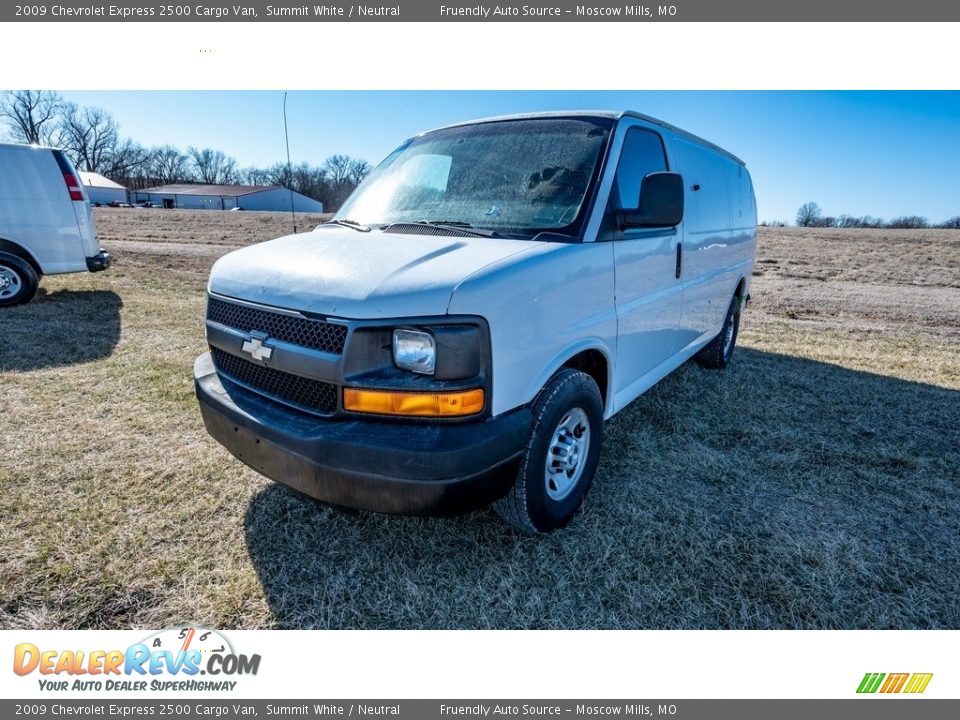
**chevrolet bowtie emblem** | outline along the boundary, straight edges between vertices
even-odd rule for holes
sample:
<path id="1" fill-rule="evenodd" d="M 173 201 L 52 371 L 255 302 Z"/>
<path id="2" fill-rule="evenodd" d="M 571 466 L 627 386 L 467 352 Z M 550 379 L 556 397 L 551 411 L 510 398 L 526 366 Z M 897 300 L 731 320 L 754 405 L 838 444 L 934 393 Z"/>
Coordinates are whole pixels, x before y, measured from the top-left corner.
<path id="1" fill-rule="evenodd" d="M 269 360 L 274 349 L 264 344 L 266 336 L 251 335 L 251 337 L 243 342 L 241 348 L 243 352 L 249 353 L 254 360 L 263 362 Z"/>

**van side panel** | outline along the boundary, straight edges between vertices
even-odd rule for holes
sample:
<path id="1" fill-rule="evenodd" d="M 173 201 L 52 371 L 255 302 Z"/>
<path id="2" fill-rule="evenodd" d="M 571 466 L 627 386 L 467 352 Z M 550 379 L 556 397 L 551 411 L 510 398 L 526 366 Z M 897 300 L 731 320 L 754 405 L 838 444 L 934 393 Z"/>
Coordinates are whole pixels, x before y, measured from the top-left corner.
<path id="1" fill-rule="evenodd" d="M 24 146 L 0 146 L 0 238 L 21 246 L 34 257 L 44 274 L 86 271 L 86 248 L 74 205 L 86 205 L 70 201 L 61 171 L 50 149 Z"/>
<path id="2" fill-rule="evenodd" d="M 465 279 L 453 292 L 448 313 L 485 316 L 490 328 L 494 373 L 492 412 L 497 415 L 531 402 L 556 370 L 573 355 L 588 349 L 600 350 L 609 361 L 609 378 L 613 377 L 612 360 L 616 353 L 617 319 L 614 298 L 613 250 L 611 243 L 545 243 L 523 254 L 522 260 L 511 258 L 492 265 Z M 605 416 L 612 414 L 612 393 L 608 393 Z"/>
<path id="3" fill-rule="evenodd" d="M 677 168 L 683 176 L 685 188 L 685 208 L 682 273 L 684 305 L 682 314 L 679 347 L 684 348 L 705 344 L 718 333 L 722 325 L 733 293 L 740 279 L 750 277 L 755 250 L 756 234 L 756 210 L 748 173 L 745 167 L 726 156 L 677 136 L 673 141 Z"/>

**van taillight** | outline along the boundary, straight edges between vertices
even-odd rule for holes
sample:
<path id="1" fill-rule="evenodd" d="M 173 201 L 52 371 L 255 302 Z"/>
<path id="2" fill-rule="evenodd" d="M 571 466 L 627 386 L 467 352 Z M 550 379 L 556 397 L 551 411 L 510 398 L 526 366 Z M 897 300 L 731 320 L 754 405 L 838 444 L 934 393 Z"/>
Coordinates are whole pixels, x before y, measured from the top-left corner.
<path id="1" fill-rule="evenodd" d="M 64 173 L 63 177 L 67 187 L 71 200 L 76 201 L 83 201 L 84 199 L 82 188 L 78 179 L 75 175 L 68 173 Z"/>
<path id="2" fill-rule="evenodd" d="M 52 153 L 62 174 L 69 193 L 70 199 L 74 201 L 81 201 L 85 200 L 81 184 L 73 166 L 63 153 L 62 151 L 54 149 Z"/>

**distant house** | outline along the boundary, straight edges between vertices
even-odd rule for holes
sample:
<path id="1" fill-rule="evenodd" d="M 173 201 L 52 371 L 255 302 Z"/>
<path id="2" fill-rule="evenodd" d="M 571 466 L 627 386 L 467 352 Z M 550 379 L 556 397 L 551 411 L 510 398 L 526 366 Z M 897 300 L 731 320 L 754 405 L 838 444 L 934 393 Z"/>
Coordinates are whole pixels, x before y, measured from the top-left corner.
<path id="1" fill-rule="evenodd" d="M 92 205 L 107 205 L 114 202 L 124 203 L 128 201 L 128 192 L 125 187 L 97 173 L 83 171 L 79 171 L 80 180 Z"/>
<path id="2" fill-rule="evenodd" d="M 296 212 L 323 213 L 323 203 L 306 196 L 279 186 L 174 184 L 143 189 L 132 193 L 134 202 L 149 202 L 167 208 L 230 210 L 236 208 L 254 211 L 291 211 L 291 198 Z"/>

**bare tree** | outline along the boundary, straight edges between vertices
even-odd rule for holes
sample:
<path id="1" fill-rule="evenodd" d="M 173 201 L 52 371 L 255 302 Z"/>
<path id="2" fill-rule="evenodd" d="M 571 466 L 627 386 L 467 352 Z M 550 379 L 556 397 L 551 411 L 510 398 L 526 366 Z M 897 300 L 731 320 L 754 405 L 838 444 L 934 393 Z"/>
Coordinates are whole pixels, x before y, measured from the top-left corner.
<path id="1" fill-rule="evenodd" d="M 236 166 L 236 161 L 221 151 L 208 148 L 200 149 L 193 147 L 188 147 L 188 152 L 196 178 L 199 182 L 207 184 L 217 184 L 221 185 L 237 183 L 240 179 Z"/>
<path id="2" fill-rule="evenodd" d="M 326 207 L 332 210 L 340 206 L 370 170 L 370 166 L 366 161 L 354 159 L 347 155 L 336 154 L 326 160 L 322 168 L 326 176 L 328 187 L 327 195 L 322 199 Z"/>
<path id="3" fill-rule="evenodd" d="M 941 223 L 940 227 L 947 229 L 960 229 L 960 215 L 957 215 Z"/>
<path id="4" fill-rule="evenodd" d="M 144 174 L 151 184 L 160 185 L 188 182 L 192 177 L 189 167 L 189 157 L 171 144 L 152 148 L 145 163 Z"/>
<path id="5" fill-rule="evenodd" d="M 121 184 L 127 185 L 130 181 L 148 161 L 150 153 L 137 142 L 127 138 L 118 141 L 111 153 L 105 159 L 100 172 L 105 176 Z"/>
<path id="6" fill-rule="evenodd" d="M 360 184 L 371 170 L 371 166 L 367 161 L 358 159 L 351 159 L 350 165 L 348 171 L 348 181 L 354 188 Z"/>
<path id="7" fill-rule="evenodd" d="M 350 169 L 352 161 L 350 157 L 346 155 L 335 154 L 335 155 L 328 157 L 324 164 L 323 168 L 326 173 L 329 180 L 333 185 L 338 187 L 343 186 L 349 183 Z"/>
<path id="8" fill-rule="evenodd" d="M 816 225 L 820 218 L 822 212 L 820 206 L 816 203 L 811 201 L 803 204 L 798 210 L 796 218 L 796 224 L 801 227 L 811 227 Z"/>
<path id="9" fill-rule="evenodd" d="M 118 127 L 113 117 L 100 108 L 90 107 L 80 107 L 72 103 L 64 104 L 64 111 L 58 126 L 55 142 L 72 160 L 79 169 L 104 174 L 112 164 L 114 154 L 120 142 Z"/>
<path id="10" fill-rule="evenodd" d="M 264 169 L 262 177 L 264 185 L 278 185 L 283 187 L 292 188 L 292 178 L 288 166 L 284 163 L 276 163 Z"/>
<path id="11" fill-rule="evenodd" d="M 273 184 L 269 169 L 250 167 L 239 171 L 240 178 L 247 184 L 260 186 Z"/>
<path id="12" fill-rule="evenodd" d="M 31 144 L 51 144 L 52 133 L 63 106 L 62 98 L 56 93 L 49 91 L 40 91 L 23 90 L 19 91 L 4 91 L 0 96 L 0 118 L 6 126 L 13 141 Z"/>
<path id="13" fill-rule="evenodd" d="M 902 216 L 892 219 L 887 225 L 887 227 L 898 229 L 912 229 L 929 228 L 929 223 L 926 217 L 918 216 Z"/>

